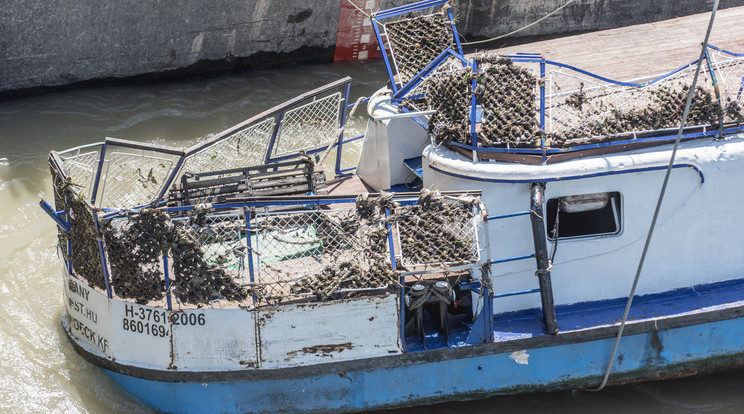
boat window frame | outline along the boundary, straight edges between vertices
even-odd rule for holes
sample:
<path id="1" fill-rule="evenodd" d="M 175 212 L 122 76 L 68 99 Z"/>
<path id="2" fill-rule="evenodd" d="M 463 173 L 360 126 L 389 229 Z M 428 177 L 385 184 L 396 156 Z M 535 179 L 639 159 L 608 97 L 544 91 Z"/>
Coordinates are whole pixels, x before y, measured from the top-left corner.
<path id="1" fill-rule="evenodd" d="M 609 195 L 608 203 L 610 208 L 615 225 L 615 231 L 607 232 L 601 232 L 567 236 L 560 236 L 560 221 L 559 224 L 559 230 L 558 241 L 584 240 L 588 239 L 614 237 L 620 236 L 624 232 L 623 219 L 623 209 L 624 211 L 623 201 L 624 197 L 620 191 L 606 191 Z M 554 214 L 548 214 L 550 203 L 555 203 L 559 209 L 560 201 L 563 197 L 575 195 L 591 194 L 589 193 L 583 193 L 581 194 L 567 194 L 547 199 L 544 206 L 545 216 L 546 236 L 549 241 L 555 242 L 556 238 L 552 236 L 553 224 L 555 223 Z M 582 214 L 580 213 L 563 213 L 566 214 Z"/>

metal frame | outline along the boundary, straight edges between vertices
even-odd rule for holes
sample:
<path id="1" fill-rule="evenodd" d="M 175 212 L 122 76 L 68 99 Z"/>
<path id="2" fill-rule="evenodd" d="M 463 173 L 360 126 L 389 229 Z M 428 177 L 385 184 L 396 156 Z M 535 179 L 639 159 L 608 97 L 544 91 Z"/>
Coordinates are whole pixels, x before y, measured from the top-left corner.
<path id="1" fill-rule="evenodd" d="M 398 7 L 378 12 L 372 16 L 371 21 L 382 55 L 393 93 L 396 94 L 404 85 L 399 88 L 396 82 L 390 59 L 392 58 L 396 70 L 395 61 L 391 50 L 388 58 L 388 52 L 383 41 L 379 21 L 402 15 L 435 7 L 446 5 L 450 0 L 426 0 L 415 3 Z M 447 8 L 447 13 L 452 29 L 452 35 L 457 48 L 458 55 L 463 55 L 462 48 L 451 9 Z M 412 79 L 408 83 L 414 80 Z"/>
<path id="2" fill-rule="evenodd" d="M 477 133 L 475 129 L 478 101 L 472 95 L 470 112 L 472 141 L 469 145 L 449 140 L 449 144 L 472 152 L 474 160 L 477 160 L 477 152 L 484 152 L 515 154 L 533 154 L 542 156 L 542 162 L 546 163 L 549 155 L 567 153 L 591 149 L 620 146 L 635 143 L 650 143 L 666 141 L 672 138 L 675 130 L 669 129 L 669 133 L 651 137 L 641 137 L 637 136 L 653 131 L 628 131 L 629 138 L 605 142 L 571 145 L 560 148 L 547 148 L 544 134 L 538 147 L 528 148 L 496 147 L 483 147 L 478 145 Z M 591 73 L 576 67 L 547 59 L 537 54 L 503 55 L 516 63 L 535 63 L 539 65 L 539 124 L 541 129 L 547 133 L 546 110 L 550 107 L 545 86 L 548 66 L 560 69 L 566 69 L 607 84 L 632 88 L 646 87 L 660 82 L 676 74 L 697 64 L 696 60 L 666 73 L 653 77 L 642 82 L 631 82 L 619 81 Z M 449 57 L 454 56 L 466 63 L 465 57 L 448 48 L 405 85 L 397 90 L 393 82 L 394 98 L 402 100 L 419 84 Z M 681 137 L 687 139 L 720 135 L 744 130 L 744 126 L 732 126 L 726 127 L 721 118 L 717 129 L 712 130 L 704 126 L 692 126 L 687 131 L 702 128 L 702 132 L 689 132 Z M 721 100 L 715 70 L 712 64 L 712 60 L 706 50 L 705 57 L 719 104 Z M 744 57 L 744 55 L 730 52 L 709 44 L 707 47 L 733 57 Z M 737 98 L 744 92 L 744 78 L 743 76 Z M 469 64 L 475 71 L 479 70 L 474 58 Z M 391 15 L 403 14 L 395 9 Z M 476 81 L 473 80 L 472 90 L 476 88 Z M 428 5 L 434 2 L 420 2 Z M 389 64 L 385 62 L 390 75 Z"/>

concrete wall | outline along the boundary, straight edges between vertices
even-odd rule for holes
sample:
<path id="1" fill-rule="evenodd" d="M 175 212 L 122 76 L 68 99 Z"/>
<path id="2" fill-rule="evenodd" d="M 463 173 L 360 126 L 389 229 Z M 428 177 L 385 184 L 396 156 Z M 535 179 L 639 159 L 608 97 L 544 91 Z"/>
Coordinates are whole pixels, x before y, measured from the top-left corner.
<path id="1" fill-rule="evenodd" d="M 71 0 L 45 1 L 31 0 L 9 1 L 0 2 L 0 93 L 19 89 L 63 85 L 92 79 L 129 77 L 144 74 L 161 74 L 184 75 L 183 69 L 201 62 L 185 74 L 199 74 L 281 64 L 288 60 L 311 61 L 327 61 L 332 59 L 341 0 L 147 0 Z"/>
<path id="2" fill-rule="evenodd" d="M 147 79 L 154 80 L 276 66 L 296 62 L 332 61 L 342 0 L 149 0 L 60 0 L 52 2 L 36 0 L 7 1 L 0 3 L 0 97 L 9 97 L 87 81 Z M 569 7 L 520 35 L 535 35 L 607 28 L 664 19 L 709 10 L 711 1 L 689 0 L 575 0 Z M 459 29 L 464 35 L 488 37 L 504 33 L 532 22 L 559 7 L 567 0 L 454 0 Z M 412 2 L 404 0 L 378 0 L 382 9 Z M 744 4 L 744 0 L 723 0 L 722 7 Z"/>
<path id="3" fill-rule="evenodd" d="M 707 12 L 711 12 L 713 0 L 574 0 L 571 4 L 538 24 L 518 33 L 516 36 L 530 36 L 612 28 L 671 19 L 676 17 Z M 458 30 L 468 37 L 476 36 L 490 38 L 521 28 L 552 12 L 569 0 L 457 0 Z M 720 0 L 719 9 L 744 5 L 743 0 Z"/>

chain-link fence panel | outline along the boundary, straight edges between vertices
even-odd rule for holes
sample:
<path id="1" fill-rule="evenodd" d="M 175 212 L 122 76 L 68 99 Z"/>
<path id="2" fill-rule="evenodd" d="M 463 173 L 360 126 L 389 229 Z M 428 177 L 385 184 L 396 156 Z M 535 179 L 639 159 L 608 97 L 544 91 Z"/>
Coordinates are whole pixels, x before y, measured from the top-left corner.
<path id="1" fill-rule="evenodd" d="M 640 81 L 641 86 L 633 86 L 603 83 L 572 71 L 552 71 L 550 78 L 550 93 L 548 97 L 549 106 L 546 113 L 552 146 L 558 146 L 566 144 L 599 142 L 624 133 L 657 130 L 677 127 L 681 120 L 686 99 L 694 76 L 695 66 L 692 65 L 653 83 Z M 687 126 L 706 126 L 715 125 L 719 119 L 720 108 L 714 100 L 709 75 L 702 72 L 693 96 L 693 101 L 687 120 Z"/>
<path id="2" fill-rule="evenodd" d="M 393 281 L 389 257 L 386 261 L 388 229 L 381 222 L 378 215 L 371 217 L 362 217 L 357 210 L 317 210 L 288 212 L 264 213 L 256 215 L 252 245 L 258 261 L 256 282 L 264 288 L 263 301 L 278 302 L 291 297 L 315 297 L 325 300 L 343 292 L 347 293 L 384 287 Z"/>
<path id="3" fill-rule="evenodd" d="M 405 84 L 446 49 L 454 44 L 452 25 L 446 10 L 422 16 L 406 18 L 381 24 L 383 34 L 387 41 L 391 56 L 395 67 L 397 82 L 401 84 Z"/>
<path id="4" fill-rule="evenodd" d="M 82 195 L 90 200 L 92 185 L 100 156 L 101 144 L 94 144 L 94 145 L 77 148 L 61 152 L 59 156 L 62 161 L 69 175 L 77 193 Z"/>
<path id="5" fill-rule="evenodd" d="M 119 297 L 133 299 L 138 303 L 145 304 L 152 300 L 159 300 L 164 297 L 165 287 L 163 260 L 163 255 L 169 244 L 172 231 L 169 215 L 164 212 L 151 209 L 144 209 L 124 217 L 101 220 L 102 233 L 105 241 L 113 294 Z"/>
<path id="6" fill-rule="evenodd" d="M 315 99 L 300 106 L 290 109 L 285 112 L 281 122 L 275 146 L 274 155 L 279 156 L 296 153 L 302 150 L 314 149 L 327 145 L 338 137 L 341 120 L 342 107 L 345 101 L 342 93 L 338 92 L 324 97 Z"/>
<path id="7" fill-rule="evenodd" d="M 401 266 L 410 270 L 426 268 L 437 268 L 478 262 L 480 257 L 475 218 L 476 200 L 470 196 L 454 200 L 447 200 L 436 191 L 425 191 L 421 195 L 417 205 L 396 207 L 394 217 L 397 229 L 398 243 L 400 247 Z"/>
<path id="8" fill-rule="evenodd" d="M 106 208 L 130 208 L 147 204 L 153 201 L 160 191 L 164 183 L 172 171 L 174 162 L 168 159 L 149 155 L 118 152 L 112 152 L 102 181 L 100 206 Z"/>
<path id="9" fill-rule="evenodd" d="M 187 156 L 181 169 L 182 172 L 203 173 L 231 169 L 243 168 L 263 163 L 269 141 L 276 125 L 276 119 L 272 116 L 226 137 L 213 144 L 206 147 L 193 154 Z"/>
<path id="10" fill-rule="evenodd" d="M 204 304 L 214 300 L 226 300 L 240 302 L 246 299 L 249 293 L 245 287 L 245 270 L 247 256 L 246 225 L 243 213 L 208 214 L 208 210 L 196 208 L 190 217 L 173 219 L 173 239 L 170 245 L 170 261 L 173 275 L 172 292 L 180 302 L 194 304 Z"/>
<path id="11" fill-rule="evenodd" d="M 92 210 L 84 201 L 68 190 L 65 196 L 70 225 L 70 232 L 66 234 L 70 241 L 70 253 L 69 257 L 74 274 L 85 279 L 90 286 L 105 289 L 105 282 L 98 242 L 98 235 Z"/>
<path id="12" fill-rule="evenodd" d="M 714 65 L 714 71 L 722 90 L 722 102 L 727 122 L 731 122 L 744 123 L 744 57 L 733 56 L 729 54 L 716 50 L 709 49 L 711 59 Z"/>
<path id="13" fill-rule="evenodd" d="M 479 145 L 484 147 L 505 146 L 533 146 L 540 143 L 540 139 L 543 134 L 538 120 L 539 110 L 539 101 L 537 101 L 537 80 L 532 71 L 512 63 L 510 59 L 498 58 L 483 58 L 482 63 L 482 70 L 476 74 L 476 86 L 475 93 L 477 101 L 481 108 L 480 127 L 478 133 Z"/>

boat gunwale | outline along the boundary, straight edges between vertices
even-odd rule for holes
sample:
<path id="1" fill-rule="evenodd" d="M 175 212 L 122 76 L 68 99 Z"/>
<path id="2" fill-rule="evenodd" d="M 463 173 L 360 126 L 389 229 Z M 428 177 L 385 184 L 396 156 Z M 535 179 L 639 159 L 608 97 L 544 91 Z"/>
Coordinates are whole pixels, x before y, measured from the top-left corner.
<path id="1" fill-rule="evenodd" d="M 76 337 L 70 333 L 66 317 L 63 317 L 62 326 L 74 349 L 89 362 L 101 368 L 121 374 L 154 381 L 181 383 L 194 382 L 218 382 L 284 380 L 352 372 L 394 368 L 404 366 L 486 356 L 529 349 L 544 348 L 616 338 L 620 323 L 602 325 L 559 332 L 555 335 L 541 335 L 473 345 L 435 349 L 344 361 L 270 369 L 252 368 L 241 370 L 187 371 L 167 371 L 121 363 L 112 358 L 105 357 L 78 343 Z M 625 325 L 624 336 L 652 333 L 703 324 L 729 320 L 744 317 L 744 299 L 715 306 L 707 310 L 693 310 L 672 315 L 630 320 Z"/>

